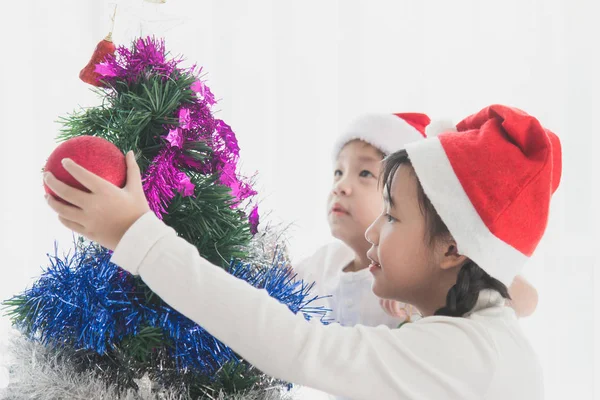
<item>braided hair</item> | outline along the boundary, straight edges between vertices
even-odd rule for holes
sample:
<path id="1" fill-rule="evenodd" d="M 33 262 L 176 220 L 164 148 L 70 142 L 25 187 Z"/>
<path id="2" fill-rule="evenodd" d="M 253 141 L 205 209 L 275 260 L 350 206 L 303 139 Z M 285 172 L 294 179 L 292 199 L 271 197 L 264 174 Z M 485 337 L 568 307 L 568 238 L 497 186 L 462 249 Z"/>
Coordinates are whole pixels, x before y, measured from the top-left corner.
<path id="1" fill-rule="evenodd" d="M 478 298 L 480 291 L 486 289 L 492 289 L 497 291 L 505 298 L 510 299 L 506 286 L 496 279 L 492 277 L 471 260 L 468 260 L 461 268 L 457 277 L 457 282 L 449 289 L 446 299 L 446 305 L 435 312 L 434 315 L 461 317 L 473 309 Z"/>
<path id="2" fill-rule="evenodd" d="M 460 269 L 456 282 L 449 290 L 446 299 L 446 305 L 435 311 L 434 315 L 457 317 L 461 317 L 470 312 L 476 304 L 480 292 L 485 289 L 491 289 L 497 291 L 506 299 L 510 299 L 507 287 L 502 283 L 488 274 L 472 260 L 468 260 Z M 417 178 L 417 188 L 418 200 L 421 211 L 425 218 L 427 226 L 425 238 L 430 245 L 439 239 L 451 238 L 451 234 L 425 193 Z M 416 174 L 406 151 L 402 150 L 392 154 L 385 159 L 382 177 L 382 182 L 387 192 L 391 193 L 392 180 L 399 167 L 404 164 L 409 167 L 412 174 Z"/>

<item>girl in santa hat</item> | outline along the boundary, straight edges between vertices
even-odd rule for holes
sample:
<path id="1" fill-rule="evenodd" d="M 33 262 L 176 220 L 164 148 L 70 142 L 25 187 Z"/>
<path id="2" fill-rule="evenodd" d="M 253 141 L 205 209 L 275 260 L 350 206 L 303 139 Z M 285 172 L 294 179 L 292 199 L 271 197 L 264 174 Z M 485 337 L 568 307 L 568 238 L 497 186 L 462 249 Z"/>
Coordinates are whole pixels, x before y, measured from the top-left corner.
<path id="1" fill-rule="evenodd" d="M 65 167 L 90 193 L 67 186 L 47 173 L 46 184 L 69 205 L 49 197 L 48 202 L 68 227 L 115 251 L 112 261 L 134 274 L 139 274 L 146 284 L 169 304 L 199 324 L 261 370 L 276 377 L 354 399 L 485 399 L 489 400 L 520 399 L 535 400 L 543 398 L 541 367 L 531 345 L 521 330 L 514 311 L 505 305 L 508 286 L 526 263 L 542 237 L 547 224 L 551 196 L 559 185 L 561 174 L 561 153 L 559 139 L 524 111 L 496 104 L 460 121 L 456 131 L 412 143 L 386 159 L 383 176 L 385 209 L 367 231 L 374 294 L 417 306 L 425 318 L 399 328 L 329 325 L 307 321 L 265 293 L 204 260 L 193 247 L 150 212 L 144 194 L 139 170 L 131 152 L 127 154 L 128 172 L 127 187 L 120 189 L 66 159 Z"/>
<path id="2" fill-rule="evenodd" d="M 333 181 L 327 204 L 327 218 L 332 236 L 338 240 L 324 245 L 309 257 L 294 265 L 294 269 L 300 278 L 307 282 L 314 282 L 313 293 L 324 297 L 311 306 L 321 305 L 331 311 L 329 318 L 344 326 L 364 325 L 369 326 L 385 325 L 394 328 L 405 322 L 420 318 L 417 309 L 410 305 L 388 299 L 380 299 L 372 292 L 373 276 L 368 270 L 369 262 L 367 252 L 370 246 L 365 237 L 365 231 L 377 218 L 384 206 L 379 183 L 383 159 L 388 155 L 405 148 L 408 143 L 419 141 L 441 129 L 455 130 L 454 126 L 444 121 L 437 121 L 433 125 L 427 115 L 420 113 L 398 113 L 394 114 L 370 113 L 358 117 L 340 134 L 335 143 L 333 154 Z M 537 292 L 522 276 L 517 276 L 509 289 L 511 305 L 520 317 L 530 315 L 537 305 Z"/>

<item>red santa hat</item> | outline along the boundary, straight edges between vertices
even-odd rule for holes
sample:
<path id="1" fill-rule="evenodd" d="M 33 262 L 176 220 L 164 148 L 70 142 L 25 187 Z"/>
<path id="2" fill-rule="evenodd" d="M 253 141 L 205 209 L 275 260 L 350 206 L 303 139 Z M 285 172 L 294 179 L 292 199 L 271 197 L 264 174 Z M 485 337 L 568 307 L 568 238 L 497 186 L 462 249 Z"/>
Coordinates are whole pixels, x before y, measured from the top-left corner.
<path id="1" fill-rule="evenodd" d="M 339 153 L 346 144 L 354 140 L 361 140 L 373 146 L 382 152 L 387 155 L 405 148 L 406 144 L 427 137 L 427 127 L 431 121 L 427 115 L 420 113 L 406 113 L 384 114 L 373 113 L 363 115 L 352 122 L 348 128 L 342 133 L 335 143 L 333 158 L 336 159 Z"/>
<path id="2" fill-rule="evenodd" d="M 458 132 L 447 132 L 426 140 L 408 144 L 406 149 L 417 176 L 426 194 L 456 241 L 459 253 L 470 258 L 489 274 L 508 286 L 532 254 L 544 233 L 547 223 L 551 197 L 558 187 L 561 177 L 561 145 L 557 136 L 543 127 L 537 119 L 520 110 L 500 105 L 492 105 L 465 119 L 457 125 Z"/>

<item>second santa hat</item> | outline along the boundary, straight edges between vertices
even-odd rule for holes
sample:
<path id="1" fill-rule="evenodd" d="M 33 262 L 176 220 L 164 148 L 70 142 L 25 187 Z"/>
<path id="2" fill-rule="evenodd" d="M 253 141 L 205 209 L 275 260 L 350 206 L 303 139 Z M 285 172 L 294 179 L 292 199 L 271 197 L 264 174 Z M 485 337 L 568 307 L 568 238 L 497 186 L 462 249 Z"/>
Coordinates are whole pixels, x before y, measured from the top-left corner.
<path id="1" fill-rule="evenodd" d="M 551 197 L 559 185 L 562 166 L 560 141 L 556 135 L 543 127 L 537 119 L 520 110 L 502 105 L 492 105 L 465 119 L 457 125 L 458 132 L 448 133 L 407 145 L 406 149 L 421 186 L 456 241 L 459 252 L 471 259 L 489 274 L 508 286 L 519 272 L 538 244 L 546 228 Z"/>
<path id="2" fill-rule="evenodd" d="M 333 156 L 335 160 L 342 148 L 348 143 L 353 140 L 361 140 L 375 147 L 387 155 L 405 148 L 406 144 L 426 137 L 426 127 L 430 124 L 430 119 L 427 115 L 420 113 L 405 113 L 387 114 L 371 113 L 362 116 L 353 121 L 350 125 L 340 136 L 335 143 Z"/>

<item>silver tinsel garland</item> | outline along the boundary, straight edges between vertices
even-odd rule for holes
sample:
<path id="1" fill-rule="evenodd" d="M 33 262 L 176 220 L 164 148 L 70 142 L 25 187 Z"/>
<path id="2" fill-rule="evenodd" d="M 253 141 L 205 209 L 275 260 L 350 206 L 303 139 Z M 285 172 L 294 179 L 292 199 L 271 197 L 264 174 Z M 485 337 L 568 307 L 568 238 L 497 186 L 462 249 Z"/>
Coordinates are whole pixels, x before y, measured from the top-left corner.
<path id="1" fill-rule="evenodd" d="M 259 231 L 253 237 L 246 251 L 248 252 L 248 259 L 258 264 L 269 265 L 277 258 L 282 262 L 289 263 L 288 245 L 286 235 L 291 224 L 276 223 L 268 221 L 264 227 L 259 226 Z M 268 214 L 262 218 L 266 220 L 269 215 Z"/>
<path id="2" fill-rule="evenodd" d="M 13 400 L 139 400 L 192 400 L 190 396 L 173 388 L 166 389 L 146 376 L 136 382 L 139 388 L 137 391 L 130 389 L 125 392 L 117 390 L 116 385 L 106 385 L 106 380 L 102 380 L 92 372 L 77 372 L 69 358 L 74 350 L 53 348 L 28 339 L 14 328 L 0 326 L 0 332 L 7 336 L 0 341 L 0 368 L 7 368 L 9 372 L 9 386 L 4 389 L 0 388 L 0 399 Z M 276 260 L 280 263 L 287 263 L 289 260 L 284 232 L 288 228 L 281 225 L 267 225 L 256 234 L 247 249 L 249 257 L 253 262 L 269 264 Z M 290 400 L 294 397 L 292 393 L 274 381 L 273 386 L 267 388 L 263 385 L 258 389 L 241 393 L 231 394 L 219 393 L 211 394 L 209 398 L 216 400 Z M 0 318 L 0 325 L 8 324 L 8 320 Z"/>
<path id="3" fill-rule="evenodd" d="M 138 391 L 129 390 L 125 392 L 119 392 L 114 386 L 107 386 L 105 382 L 89 372 L 84 373 L 76 372 L 69 360 L 68 350 L 58 350 L 27 339 L 15 330 L 11 330 L 7 345 L 3 351 L 9 350 L 9 354 L 5 354 L 5 367 L 9 370 L 10 383 L 6 389 L 0 389 L 0 399 L 11 400 L 166 400 L 190 400 L 190 397 L 173 389 L 155 389 L 161 386 L 146 377 L 136 381 L 139 387 Z M 220 393 L 211 397 L 215 400 L 291 400 L 291 394 L 279 386 L 275 386 L 271 389 L 250 391 L 245 393 L 230 395 Z"/>

